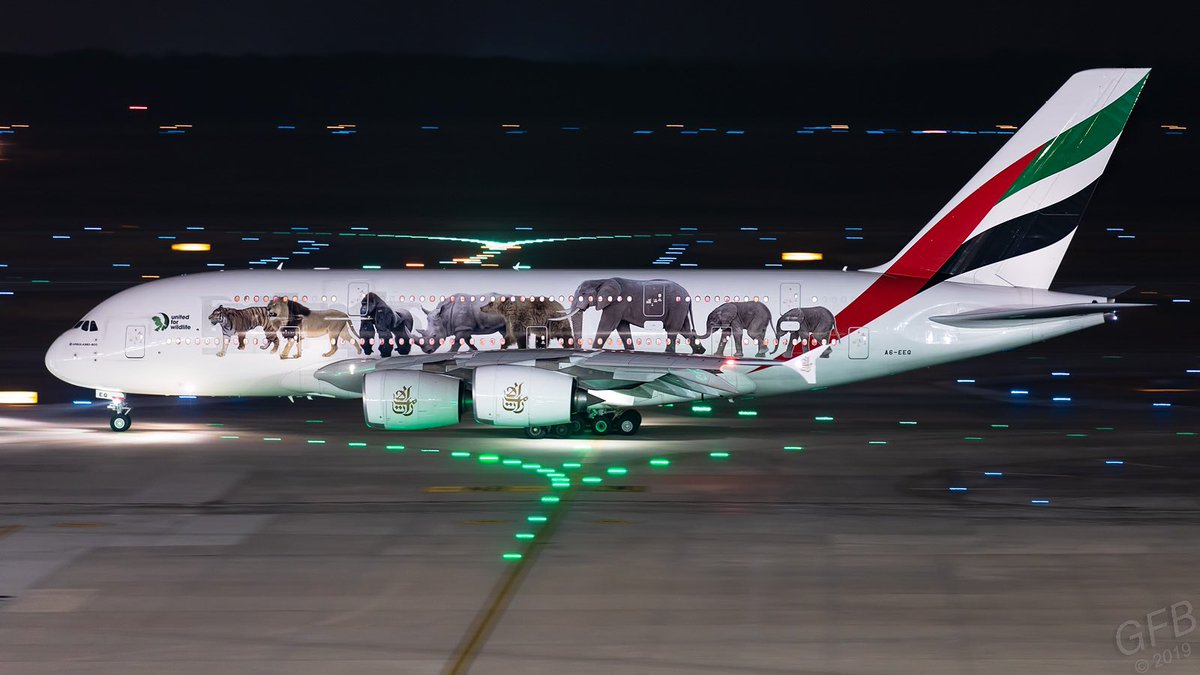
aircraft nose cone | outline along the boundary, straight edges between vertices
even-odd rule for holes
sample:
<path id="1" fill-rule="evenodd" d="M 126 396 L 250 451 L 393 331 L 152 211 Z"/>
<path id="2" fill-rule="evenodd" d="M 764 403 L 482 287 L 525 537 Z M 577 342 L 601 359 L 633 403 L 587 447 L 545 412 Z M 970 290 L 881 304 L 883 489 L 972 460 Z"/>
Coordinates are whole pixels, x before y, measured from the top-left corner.
<path id="1" fill-rule="evenodd" d="M 54 377 L 65 382 L 69 382 L 67 373 L 66 362 L 70 357 L 67 344 L 69 338 L 67 334 L 63 334 L 56 339 L 47 351 L 44 358 L 44 363 L 46 368 Z"/>

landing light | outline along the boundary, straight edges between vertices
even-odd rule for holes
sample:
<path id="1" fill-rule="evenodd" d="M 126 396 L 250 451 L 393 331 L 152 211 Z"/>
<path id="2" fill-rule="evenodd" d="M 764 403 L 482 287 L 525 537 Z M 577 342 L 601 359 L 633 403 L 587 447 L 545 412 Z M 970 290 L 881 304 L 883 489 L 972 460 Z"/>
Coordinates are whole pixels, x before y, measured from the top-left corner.
<path id="1" fill-rule="evenodd" d="M 37 392 L 29 391 L 0 391 L 0 404 L 35 404 L 39 401 Z"/>

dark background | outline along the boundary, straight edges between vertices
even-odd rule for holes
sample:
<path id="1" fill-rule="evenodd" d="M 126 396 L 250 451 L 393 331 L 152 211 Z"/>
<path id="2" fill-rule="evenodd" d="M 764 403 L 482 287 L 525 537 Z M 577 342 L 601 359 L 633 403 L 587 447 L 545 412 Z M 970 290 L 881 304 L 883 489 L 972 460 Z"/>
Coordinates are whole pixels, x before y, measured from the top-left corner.
<path id="1" fill-rule="evenodd" d="M 500 240 L 627 234 L 670 235 L 529 245 L 495 259 L 503 267 L 647 267 L 674 241 L 693 242 L 679 260 L 704 267 L 763 267 L 788 250 L 821 251 L 826 260 L 787 268 L 861 268 L 886 261 L 1006 140 L 995 134 L 914 135 L 911 130 L 995 131 L 998 124 L 1021 124 L 1073 71 L 1094 66 L 1149 66 L 1155 68 L 1058 276 L 1059 284 L 1136 284 L 1128 298 L 1168 302 L 1194 293 L 1197 64 L 1185 18 L 1171 10 L 1104 12 L 1065 6 L 864 5 L 638 3 L 366 3 L 332 6 L 304 3 L 154 3 L 135 1 L 114 9 L 86 3 L 32 3 L 8 9 L 0 26 L 0 127 L 27 124 L 0 135 L 0 289 L 0 318 L 26 329 L 5 333 L 4 389 L 52 387 L 39 359 L 49 341 L 103 297 L 151 276 L 247 267 L 261 257 L 288 256 L 287 267 L 427 264 L 477 253 L 478 244 L 341 235 L 357 233 L 477 237 Z M 1163 326 L 1180 326 L 1177 349 L 1189 350 L 1190 307 L 1169 303 L 1144 319 L 1156 335 Z M 164 236 L 213 244 L 210 254 L 171 253 Z M 797 128 L 849 124 L 849 131 L 796 134 Z M 306 238 L 330 246 L 293 256 Z M 716 130 L 689 136 L 666 124 Z M 354 135 L 329 133 L 336 124 L 354 124 Z M 1168 123 L 1192 128 L 1169 134 Z M 187 133 L 162 133 L 180 123 Z"/>

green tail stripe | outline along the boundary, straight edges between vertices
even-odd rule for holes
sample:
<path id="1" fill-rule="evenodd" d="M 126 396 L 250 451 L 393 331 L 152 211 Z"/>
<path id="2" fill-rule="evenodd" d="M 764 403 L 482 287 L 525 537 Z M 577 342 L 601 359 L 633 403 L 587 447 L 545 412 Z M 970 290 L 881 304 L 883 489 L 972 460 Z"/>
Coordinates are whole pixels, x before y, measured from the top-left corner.
<path id="1" fill-rule="evenodd" d="M 1040 180 L 1077 164 L 1094 155 L 1114 140 L 1121 132 L 1146 81 L 1144 76 L 1140 81 L 1106 107 L 1052 139 L 1041 153 L 1027 167 L 1001 199 L 1005 198 Z"/>

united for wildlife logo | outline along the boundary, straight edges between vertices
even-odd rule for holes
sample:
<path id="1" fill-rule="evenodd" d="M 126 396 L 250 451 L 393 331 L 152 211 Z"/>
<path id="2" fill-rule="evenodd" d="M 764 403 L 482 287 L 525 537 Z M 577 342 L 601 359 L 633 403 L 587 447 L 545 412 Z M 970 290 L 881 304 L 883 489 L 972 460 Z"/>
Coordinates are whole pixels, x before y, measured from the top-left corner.
<path id="1" fill-rule="evenodd" d="M 395 392 L 392 402 L 392 410 L 397 414 L 404 416 L 411 416 L 415 410 L 416 400 L 411 391 L 411 386 L 406 386 Z"/>
<path id="2" fill-rule="evenodd" d="M 528 396 L 523 395 L 523 383 L 514 383 L 513 385 L 506 388 L 503 399 L 502 406 L 506 411 L 518 414 L 522 413 L 528 400 Z"/>
<path id="3" fill-rule="evenodd" d="M 154 331 L 158 332 L 167 330 L 170 325 L 170 317 L 165 313 L 160 313 L 153 316 L 152 321 L 154 325 Z"/>

